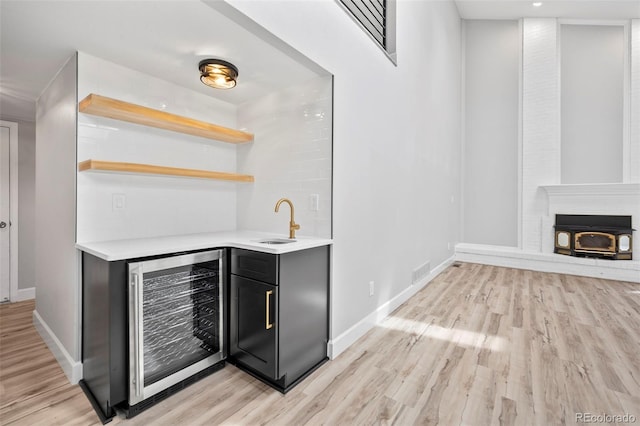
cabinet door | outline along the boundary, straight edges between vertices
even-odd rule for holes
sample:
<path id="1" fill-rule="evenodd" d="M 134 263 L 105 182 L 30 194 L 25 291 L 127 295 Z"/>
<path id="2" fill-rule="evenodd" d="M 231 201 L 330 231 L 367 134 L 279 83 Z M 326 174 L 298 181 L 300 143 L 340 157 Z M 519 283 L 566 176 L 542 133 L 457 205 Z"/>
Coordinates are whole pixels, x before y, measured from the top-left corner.
<path id="1" fill-rule="evenodd" d="M 278 370 L 278 322 L 278 287 L 243 277 L 230 274 L 230 355 L 234 357 L 236 361 L 258 372 L 267 377 L 275 380 L 279 379 Z"/>

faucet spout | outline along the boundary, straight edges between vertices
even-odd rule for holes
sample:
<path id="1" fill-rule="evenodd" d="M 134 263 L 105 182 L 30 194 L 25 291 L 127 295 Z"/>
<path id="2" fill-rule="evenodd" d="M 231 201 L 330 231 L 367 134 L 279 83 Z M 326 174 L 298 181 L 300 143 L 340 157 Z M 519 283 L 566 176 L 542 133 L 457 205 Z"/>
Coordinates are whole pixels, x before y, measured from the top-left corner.
<path id="1" fill-rule="evenodd" d="M 291 213 L 290 217 L 289 228 L 289 239 L 295 239 L 295 231 L 300 229 L 300 225 L 295 223 L 294 216 L 294 205 L 289 199 L 285 198 L 281 198 L 281 199 L 277 201 L 275 208 L 275 212 L 278 213 L 281 203 L 285 203 L 289 204 L 290 208 L 290 213 Z"/>

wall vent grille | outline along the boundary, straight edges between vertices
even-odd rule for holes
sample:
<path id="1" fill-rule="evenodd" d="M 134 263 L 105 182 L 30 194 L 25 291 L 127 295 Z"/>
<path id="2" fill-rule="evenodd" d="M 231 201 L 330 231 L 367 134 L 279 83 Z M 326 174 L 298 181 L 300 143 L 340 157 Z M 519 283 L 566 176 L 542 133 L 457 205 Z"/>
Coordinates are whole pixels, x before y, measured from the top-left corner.
<path id="1" fill-rule="evenodd" d="M 414 285 L 424 280 L 430 273 L 431 272 L 430 261 L 428 261 L 423 264 L 417 268 L 413 270 L 412 275 L 412 285 Z"/>

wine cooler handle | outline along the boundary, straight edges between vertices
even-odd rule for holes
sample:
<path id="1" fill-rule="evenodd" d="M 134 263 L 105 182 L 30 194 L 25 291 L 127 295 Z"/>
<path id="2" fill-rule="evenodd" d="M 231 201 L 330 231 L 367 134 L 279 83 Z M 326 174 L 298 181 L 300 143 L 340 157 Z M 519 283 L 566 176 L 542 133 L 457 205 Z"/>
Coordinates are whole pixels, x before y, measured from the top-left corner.
<path id="1" fill-rule="evenodd" d="M 266 292 L 266 320 L 265 327 L 267 330 L 272 328 L 274 323 L 270 323 L 270 297 L 274 291 L 270 290 Z"/>
<path id="2" fill-rule="evenodd" d="M 134 300 L 134 357 L 135 355 L 134 368 L 135 373 L 134 376 L 135 392 L 138 397 L 142 398 L 144 381 L 143 376 L 143 347 L 142 324 L 141 314 L 142 294 L 142 287 L 140 284 L 140 276 L 137 272 L 131 275 Z"/>

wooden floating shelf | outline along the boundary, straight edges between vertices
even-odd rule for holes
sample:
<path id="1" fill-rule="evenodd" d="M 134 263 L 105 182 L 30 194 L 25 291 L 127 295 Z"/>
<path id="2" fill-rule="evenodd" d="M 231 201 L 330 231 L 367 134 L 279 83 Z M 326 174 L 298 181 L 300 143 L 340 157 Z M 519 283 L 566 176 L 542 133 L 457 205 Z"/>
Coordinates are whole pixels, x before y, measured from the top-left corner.
<path id="1" fill-rule="evenodd" d="M 254 182 L 254 176 L 248 175 L 191 169 L 168 167 L 145 164 L 105 161 L 101 161 L 89 159 L 78 164 L 78 168 L 79 172 L 90 171 L 119 172 L 124 173 L 133 173 L 198 178 L 224 180 L 242 182 Z"/>
<path id="2" fill-rule="evenodd" d="M 242 143 L 254 141 L 254 134 L 189 118 L 166 112 L 94 94 L 90 94 L 79 103 L 79 111 L 83 113 L 115 119 L 148 126 L 230 143 Z"/>

